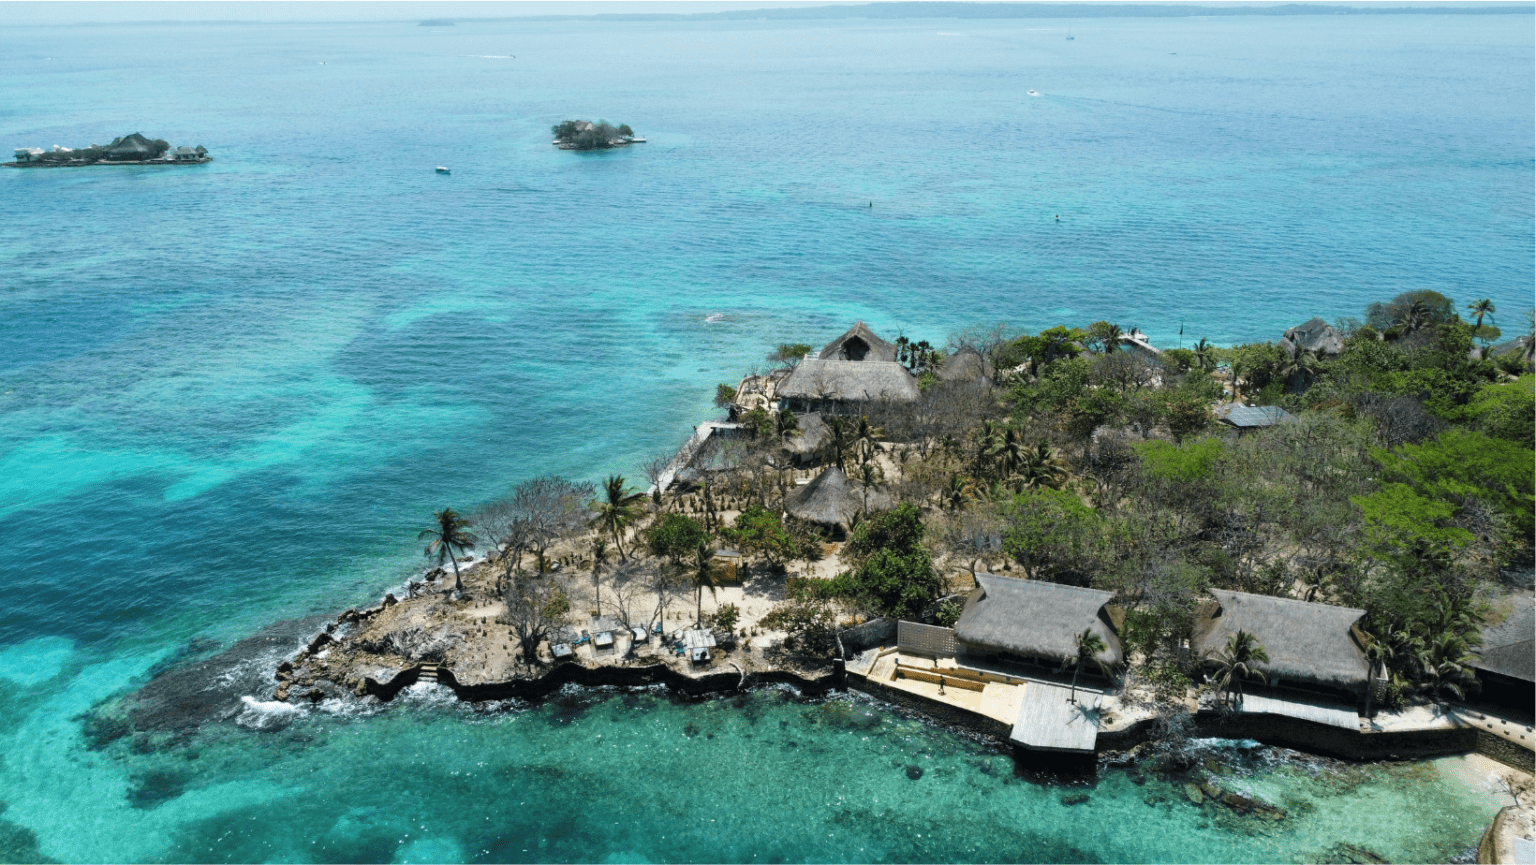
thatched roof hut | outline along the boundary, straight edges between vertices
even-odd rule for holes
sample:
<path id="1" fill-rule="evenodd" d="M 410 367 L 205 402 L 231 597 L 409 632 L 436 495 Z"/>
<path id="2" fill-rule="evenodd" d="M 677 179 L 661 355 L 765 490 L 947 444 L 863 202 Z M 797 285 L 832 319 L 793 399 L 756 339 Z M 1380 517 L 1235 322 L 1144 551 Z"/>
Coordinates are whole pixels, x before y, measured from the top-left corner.
<path id="1" fill-rule="evenodd" d="M 858 321 L 848 331 L 825 346 L 817 355 L 818 359 L 827 360 L 896 362 L 896 347 L 875 335 L 862 321 Z"/>
<path id="2" fill-rule="evenodd" d="M 109 161 L 142 161 L 158 157 L 164 151 L 156 143 L 136 132 L 116 139 L 104 150 L 103 158 Z"/>
<path id="3" fill-rule="evenodd" d="M 1333 327 L 1317 316 L 1301 325 L 1290 328 L 1284 334 L 1279 344 L 1293 357 L 1298 351 L 1312 351 L 1320 357 L 1338 355 L 1343 349 L 1343 338 Z"/>
<path id="4" fill-rule="evenodd" d="M 834 408 L 836 403 L 862 403 L 885 399 L 907 402 L 915 402 L 920 394 L 917 382 L 907 369 L 896 362 L 821 360 L 803 360 L 777 388 L 777 396 L 788 401 L 792 409 L 801 405 L 796 411 Z"/>
<path id="5" fill-rule="evenodd" d="M 1103 640 L 1107 648 L 1097 656 L 1106 664 L 1117 665 L 1123 660 L 1123 651 L 1115 628 L 1105 607 L 1114 597 L 1110 592 L 1040 581 L 977 573 L 977 586 L 969 595 L 955 627 L 956 639 L 964 651 L 974 654 L 1004 654 L 1052 662 L 1076 657 L 1075 637 L 1088 628 Z"/>
<path id="6" fill-rule="evenodd" d="M 1224 651 L 1228 641 L 1239 629 L 1251 633 L 1268 655 L 1271 661 L 1254 665 L 1269 676 L 1269 684 L 1319 688 L 1363 696 L 1368 680 L 1368 664 L 1355 625 L 1365 614 L 1364 610 L 1213 588 L 1216 605 L 1210 605 L 1196 620 L 1190 646 L 1202 659 Z"/>
<path id="7" fill-rule="evenodd" d="M 989 380 L 993 378 L 992 367 L 975 348 L 964 347 L 945 359 L 942 365 L 937 369 L 935 374 L 940 380 L 948 382 L 969 382 L 982 379 Z"/>
<path id="8" fill-rule="evenodd" d="M 865 485 L 849 480 L 843 472 L 834 466 L 827 469 L 808 484 L 798 487 L 786 496 L 785 509 L 791 516 L 824 526 L 846 529 L 851 526 L 865 506 Z M 878 488 L 870 488 L 868 492 L 868 511 L 873 512 L 889 509 L 894 503 L 890 494 Z"/>
<path id="9" fill-rule="evenodd" d="M 1477 669 L 1530 683 L 1536 680 L 1536 648 L 1533 644 L 1533 637 L 1536 633 L 1536 605 L 1530 595 L 1516 595 L 1507 601 L 1508 609 L 1496 608 L 1496 613 L 1503 616 L 1482 630 L 1483 642 L 1480 660 L 1474 665 Z"/>
<path id="10" fill-rule="evenodd" d="M 796 417 L 798 428 L 798 434 L 784 438 L 784 448 L 795 457 L 807 457 L 813 455 L 827 440 L 830 435 L 830 429 L 818 413 L 810 413 Z"/>

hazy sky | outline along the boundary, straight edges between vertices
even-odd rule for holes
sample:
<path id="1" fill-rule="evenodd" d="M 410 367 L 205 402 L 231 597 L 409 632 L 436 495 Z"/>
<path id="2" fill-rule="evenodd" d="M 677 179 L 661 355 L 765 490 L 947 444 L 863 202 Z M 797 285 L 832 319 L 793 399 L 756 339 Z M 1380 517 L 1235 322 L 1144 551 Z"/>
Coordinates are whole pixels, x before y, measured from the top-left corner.
<path id="1" fill-rule="evenodd" d="M 0 25 L 62 24 L 159 21 L 342 21 L 417 20 L 425 18 L 506 17 L 538 15 L 583 15 L 603 13 L 689 13 L 791 6 L 823 6 L 841 2 L 868 2 L 863 0 L 691 0 L 687 2 L 652 0 L 498 0 L 403 0 L 399 2 L 365 2 L 361 0 L 274 0 L 265 3 L 242 0 L 60 0 L 0 1 Z"/>
<path id="2" fill-rule="evenodd" d="M 165 21 L 410 21 L 428 18 L 491 18 L 543 15 L 586 15 L 604 13 L 695 13 L 742 9 L 863 3 L 871 0 L 510 0 L 397 0 L 388 3 L 377 0 L 141 0 L 0 0 L 0 26 Z M 1478 0 L 1431 0 L 1427 6 L 1469 2 L 1481 4 Z M 1362 0 L 1327 0 L 1335 4 L 1360 5 Z M 1181 3 L 1191 0 L 1154 0 L 1154 2 Z M 1255 5 L 1267 5 L 1288 0 L 1269 0 Z M 1397 2 L 1391 5 L 1427 5 Z"/>

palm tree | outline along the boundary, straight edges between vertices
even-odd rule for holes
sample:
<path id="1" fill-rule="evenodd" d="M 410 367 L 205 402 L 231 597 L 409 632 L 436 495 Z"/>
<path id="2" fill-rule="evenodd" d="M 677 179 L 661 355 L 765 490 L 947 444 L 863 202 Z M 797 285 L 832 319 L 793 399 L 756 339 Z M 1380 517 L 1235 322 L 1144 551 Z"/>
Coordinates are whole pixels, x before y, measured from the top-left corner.
<path id="1" fill-rule="evenodd" d="M 896 337 L 894 343 L 896 350 L 896 358 L 897 362 L 907 365 L 908 357 L 908 352 L 911 341 L 903 335 Z"/>
<path id="2" fill-rule="evenodd" d="M 859 450 L 859 456 L 861 464 L 867 464 L 874 454 L 876 443 L 884 436 L 884 432 L 870 423 L 867 416 L 861 416 L 854 430 L 854 442 Z"/>
<path id="3" fill-rule="evenodd" d="M 1491 299 L 1482 299 L 1468 304 L 1466 308 L 1469 314 L 1475 317 L 1474 328 L 1481 328 L 1484 316 L 1493 316 L 1496 312 L 1496 308 Z"/>
<path id="4" fill-rule="evenodd" d="M 861 518 L 868 515 L 868 505 L 869 491 L 881 478 L 881 473 L 879 467 L 865 462 L 859 469 L 859 479 L 861 483 L 862 501 Z"/>
<path id="5" fill-rule="evenodd" d="M 477 540 L 467 531 L 471 524 L 450 507 L 434 513 L 435 526 L 421 530 L 417 540 L 429 540 L 423 552 L 427 558 L 435 558 L 439 568 L 445 559 L 452 563 L 455 579 L 455 592 L 461 592 L 463 588 L 459 570 L 457 566 L 457 553 L 473 545 Z"/>
<path id="6" fill-rule="evenodd" d="M 1122 340 L 1123 332 L 1119 326 L 1114 324 L 1108 324 L 1108 326 L 1102 329 L 1100 336 L 1102 340 L 1102 353 L 1107 355 L 1117 350 Z"/>
<path id="7" fill-rule="evenodd" d="M 592 508 L 596 515 L 590 525 L 607 530 L 612 537 L 621 560 L 627 560 L 627 555 L 623 547 L 621 533 L 641 515 L 642 509 L 639 504 L 644 498 L 644 494 L 626 488 L 624 477 L 612 474 L 603 483 L 604 499 L 592 502 Z"/>
<path id="8" fill-rule="evenodd" d="M 829 444 L 833 458 L 833 462 L 840 471 L 845 469 L 846 454 L 850 444 L 850 434 L 847 423 L 841 418 L 834 417 L 826 422 L 830 431 Z"/>
<path id="9" fill-rule="evenodd" d="M 1103 639 L 1093 632 L 1090 627 L 1073 637 L 1075 657 L 1067 660 L 1075 663 L 1069 698 L 1069 702 L 1075 704 L 1075 687 L 1084 662 L 1092 662 L 1106 678 L 1111 677 L 1111 668 L 1097 656 L 1106 651 L 1107 647 Z"/>
<path id="10" fill-rule="evenodd" d="M 1018 475 L 1020 489 L 1034 489 L 1043 487 L 1053 489 L 1059 489 L 1065 484 L 1068 474 L 1065 462 L 1047 442 L 1041 441 L 1035 446 L 1025 451 Z"/>
<path id="11" fill-rule="evenodd" d="M 1217 363 L 1216 359 L 1215 346 L 1209 343 L 1206 339 L 1202 338 L 1193 348 L 1197 365 L 1203 372 L 1212 372 L 1216 367 Z"/>
<path id="12" fill-rule="evenodd" d="M 591 546 L 592 562 L 592 573 L 594 588 L 594 601 L 600 613 L 601 604 L 599 587 L 601 574 L 607 562 L 608 557 L 607 540 L 601 537 L 593 539 Z"/>
<path id="13" fill-rule="evenodd" d="M 914 347 L 914 368 L 921 367 L 926 367 L 931 358 L 933 347 L 927 340 L 920 340 Z"/>
<path id="14" fill-rule="evenodd" d="M 1001 451 L 1004 438 L 995 422 L 985 419 L 978 428 L 975 435 L 976 449 L 973 459 L 972 474 L 978 478 L 984 478 L 988 476 L 997 456 Z"/>
<path id="15" fill-rule="evenodd" d="M 1453 630 L 1444 630 L 1434 635 L 1421 649 L 1418 663 L 1428 680 L 1431 696 L 1440 700 L 1443 691 L 1448 691 L 1458 699 L 1465 699 L 1465 685 L 1475 681 L 1472 665 L 1478 662 L 1480 658 L 1471 650 L 1482 643 L 1481 636 L 1475 631 L 1459 633 Z"/>
<path id="16" fill-rule="evenodd" d="M 952 473 L 948 483 L 942 492 L 943 502 L 951 510 L 959 510 L 967 504 L 981 497 L 976 482 L 972 478 L 956 473 Z"/>
<path id="17" fill-rule="evenodd" d="M 1424 301 L 1413 301 L 1401 315 L 1397 323 L 1404 333 L 1412 333 L 1425 327 L 1431 323 L 1432 315 L 1430 308 Z"/>
<path id="18" fill-rule="evenodd" d="M 1214 655 L 1218 665 L 1216 677 L 1218 691 L 1227 691 L 1230 697 L 1235 693 L 1234 705 L 1240 704 L 1242 695 L 1242 683 L 1244 679 L 1255 678 L 1267 684 L 1266 672 L 1255 667 L 1255 663 L 1266 663 L 1270 660 L 1264 647 L 1258 644 L 1255 637 L 1246 631 L 1240 629 L 1228 639 L 1225 650 Z"/>
<path id="19" fill-rule="evenodd" d="M 1282 378 L 1289 383 L 1297 379 L 1303 384 L 1307 383 L 1318 371 L 1321 367 L 1320 361 L 1314 351 L 1308 350 L 1297 350 L 1295 354 L 1283 362 L 1279 371 Z"/>
<path id="20" fill-rule="evenodd" d="M 695 584 L 697 595 L 697 624 L 702 626 L 702 592 L 707 586 L 714 598 L 719 584 L 716 575 L 713 552 L 707 544 L 701 542 L 695 550 L 694 560 L 690 569 L 690 577 Z"/>

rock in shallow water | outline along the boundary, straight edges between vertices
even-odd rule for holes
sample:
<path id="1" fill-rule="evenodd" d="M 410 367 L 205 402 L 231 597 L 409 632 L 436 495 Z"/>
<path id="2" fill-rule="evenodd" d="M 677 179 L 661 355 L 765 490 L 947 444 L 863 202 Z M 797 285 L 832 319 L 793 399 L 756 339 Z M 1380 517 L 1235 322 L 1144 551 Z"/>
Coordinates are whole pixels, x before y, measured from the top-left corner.
<path id="1" fill-rule="evenodd" d="M 913 765 L 906 767 L 906 775 L 911 780 L 917 780 L 923 777 L 924 771 L 921 767 Z"/>

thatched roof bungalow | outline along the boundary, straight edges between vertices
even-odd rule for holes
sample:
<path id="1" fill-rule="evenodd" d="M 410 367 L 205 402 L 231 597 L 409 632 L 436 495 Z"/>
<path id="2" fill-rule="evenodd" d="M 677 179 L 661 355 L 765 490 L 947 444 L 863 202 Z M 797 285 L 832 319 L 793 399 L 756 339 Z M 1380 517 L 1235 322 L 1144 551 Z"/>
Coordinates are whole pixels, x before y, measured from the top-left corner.
<path id="1" fill-rule="evenodd" d="M 994 377 L 992 367 L 975 348 L 964 347 L 949 356 L 935 372 L 936 376 L 943 382 L 971 382 L 981 380 L 989 381 Z"/>
<path id="2" fill-rule="evenodd" d="M 106 161 L 122 162 L 127 161 L 143 161 L 157 158 L 165 152 L 165 148 L 136 132 L 116 139 L 104 149 L 103 158 Z"/>
<path id="3" fill-rule="evenodd" d="M 817 358 L 823 360 L 890 362 L 896 362 L 896 348 L 873 333 L 862 321 L 858 321 L 846 332 L 828 344 L 818 353 Z"/>
<path id="4" fill-rule="evenodd" d="M 803 360 L 777 388 L 781 410 L 786 408 L 799 414 L 815 411 L 837 414 L 858 414 L 862 405 L 881 400 L 915 403 L 920 394 L 917 381 L 906 368 L 896 362 L 831 360 Z"/>
<path id="5" fill-rule="evenodd" d="M 1284 334 L 1279 344 L 1293 358 L 1298 351 L 1313 351 L 1318 357 L 1335 356 L 1342 352 L 1344 343 L 1342 336 L 1330 325 L 1318 316 L 1300 325 L 1290 328 Z"/>
<path id="6" fill-rule="evenodd" d="M 1107 665 L 1118 665 L 1125 659 L 1117 630 L 1105 606 L 1114 598 L 1111 592 L 978 572 L 976 576 L 977 588 L 970 593 L 955 627 L 956 642 L 962 655 L 977 661 L 990 659 L 1058 667 L 1064 660 L 1076 657 L 1075 638 L 1086 629 L 1101 637 L 1107 648 L 1097 656 Z M 1095 674 L 1097 670 L 1083 669 L 1084 674 Z"/>
<path id="7" fill-rule="evenodd" d="M 1224 651 L 1230 638 L 1240 630 L 1250 633 L 1268 654 L 1271 661 L 1254 665 L 1266 674 L 1271 687 L 1288 687 L 1364 698 L 1368 680 L 1368 666 L 1357 624 L 1365 614 L 1364 610 L 1213 588 L 1215 603 L 1208 605 L 1196 619 L 1190 646 L 1198 656 L 1209 659 Z"/>
<path id="8" fill-rule="evenodd" d="M 1482 696 L 1490 701 L 1530 709 L 1536 689 L 1536 645 L 1532 644 L 1536 631 L 1536 606 L 1531 595 L 1515 595 L 1494 607 L 1482 632 L 1483 644 L 1479 661 L 1474 665 L 1483 684 Z"/>
<path id="9" fill-rule="evenodd" d="M 819 414 L 811 413 L 797 416 L 797 433 L 784 438 L 784 448 L 797 463 L 814 459 L 818 452 L 830 437 L 831 431 Z"/>
<path id="10" fill-rule="evenodd" d="M 864 510 L 866 501 L 864 485 L 849 480 L 841 470 L 834 466 L 827 469 L 808 484 L 798 487 L 786 496 L 785 507 L 789 515 L 841 532 L 846 531 Z M 878 488 L 870 488 L 867 495 L 868 511 L 873 512 L 889 509 L 894 503 L 889 493 Z"/>

